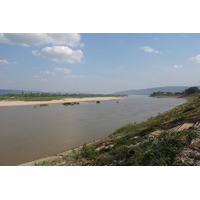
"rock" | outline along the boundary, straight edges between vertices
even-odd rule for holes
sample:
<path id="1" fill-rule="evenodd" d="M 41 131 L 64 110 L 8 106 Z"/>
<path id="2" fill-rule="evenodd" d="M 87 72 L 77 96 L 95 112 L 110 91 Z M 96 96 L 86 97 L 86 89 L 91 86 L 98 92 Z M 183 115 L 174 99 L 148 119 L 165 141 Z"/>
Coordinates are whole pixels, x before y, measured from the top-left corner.
<path id="1" fill-rule="evenodd" d="M 189 147 L 191 148 L 198 149 L 200 150 L 200 138 L 195 138 L 197 139 L 193 139 Z"/>
<path id="2" fill-rule="evenodd" d="M 103 146 L 101 146 L 97 148 L 96 147 L 96 151 L 99 151 L 105 148 L 104 144 Z"/>

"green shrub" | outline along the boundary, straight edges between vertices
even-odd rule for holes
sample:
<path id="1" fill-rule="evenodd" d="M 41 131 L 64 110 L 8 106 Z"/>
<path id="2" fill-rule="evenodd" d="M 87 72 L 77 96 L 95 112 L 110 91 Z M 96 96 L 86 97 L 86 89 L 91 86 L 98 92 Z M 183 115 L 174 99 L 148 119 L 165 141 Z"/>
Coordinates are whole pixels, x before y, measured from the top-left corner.
<path id="1" fill-rule="evenodd" d="M 77 151 L 73 150 L 72 152 L 75 159 L 78 159 L 80 157 L 85 158 L 89 160 L 91 160 L 97 158 L 99 156 L 99 152 L 95 150 L 97 149 L 93 146 L 90 147 L 85 144 L 84 144 L 82 148 L 81 149 Z"/>
<path id="2" fill-rule="evenodd" d="M 40 107 L 44 107 L 50 105 L 48 104 L 40 104 Z"/>
<path id="3" fill-rule="evenodd" d="M 79 102 L 66 102 L 62 104 L 65 106 L 71 105 L 71 106 L 79 104 Z"/>

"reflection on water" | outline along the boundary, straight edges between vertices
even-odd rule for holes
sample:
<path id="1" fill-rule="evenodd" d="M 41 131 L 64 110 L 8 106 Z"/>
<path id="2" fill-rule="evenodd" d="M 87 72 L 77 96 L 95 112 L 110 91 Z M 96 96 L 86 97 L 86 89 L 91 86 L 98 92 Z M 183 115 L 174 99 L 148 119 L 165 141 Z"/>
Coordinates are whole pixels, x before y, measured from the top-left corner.
<path id="1" fill-rule="evenodd" d="M 185 99 L 164 99 L 150 98 L 146 96 L 130 96 L 118 102 L 114 101 L 101 102 L 99 105 L 95 102 L 71 106 L 64 106 L 56 103 L 46 107 L 33 108 L 33 106 L 3 107 L 0 108 L 0 165 L 16 165 L 50 155 L 53 155 L 84 144 L 107 136 L 120 127 L 128 123 L 138 123 L 144 121 L 149 118 L 172 108 L 185 102 Z"/>

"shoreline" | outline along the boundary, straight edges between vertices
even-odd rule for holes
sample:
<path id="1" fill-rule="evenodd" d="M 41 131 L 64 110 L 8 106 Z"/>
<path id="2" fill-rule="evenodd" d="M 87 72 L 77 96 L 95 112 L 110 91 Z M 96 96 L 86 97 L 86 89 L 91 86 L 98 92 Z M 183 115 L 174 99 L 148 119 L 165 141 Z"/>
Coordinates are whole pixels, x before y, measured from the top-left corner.
<path id="1" fill-rule="evenodd" d="M 85 98 L 68 98 L 60 100 L 43 101 L 12 101 L 0 101 L 0 107 L 5 107 L 22 106 L 37 105 L 44 104 L 61 104 L 67 102 L 77 102 L 100 101 L 116 100 L 120 100 L 124 98 L 118 97 L 87 97 Z"/>
<path id="2" fill-rule="evenodd" d="M 41 158 L 34 160 L 24 163 L 17 165 L 15 166 L 35 166 L 35 164 L 45 161 L 53 159 L 58 159 L 63 157 L 61 156 L 69 156 L 72 152 L 74 150 L 76 151 L 82 148 L 83 146 L 82 144 L 81 146 L 75 147 L 62 152 L 58 153 L 57 154 L 46 157 Z M 92 145 L 104 139 L 105 138 L 100 138 L 102 139 L 99 139 L 92 141 L 88 143 L 85 144 L 87 145 Z M 61 164 L 60 162 L 59 164 Z"/>

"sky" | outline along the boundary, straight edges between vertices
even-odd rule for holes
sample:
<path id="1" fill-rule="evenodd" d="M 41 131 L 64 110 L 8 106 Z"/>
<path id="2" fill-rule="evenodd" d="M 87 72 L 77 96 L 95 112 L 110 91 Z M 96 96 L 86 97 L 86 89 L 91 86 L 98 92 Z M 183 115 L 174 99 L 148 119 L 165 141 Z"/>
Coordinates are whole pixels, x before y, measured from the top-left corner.
<path id="1" fill-rule="evenodd" d="M 136 89 L 142 89 L 154 87 L 173 86 L 200 86 L 200 49 L 199 45 L 200 39 L 200 34 L 196 33 L 118 33 L 20 33 L 0 33 L 0 89 L 8 89 L 33 90 L 47 92 L 77 92 L 100 93 L 107 94 L 125 90 Z"/>

